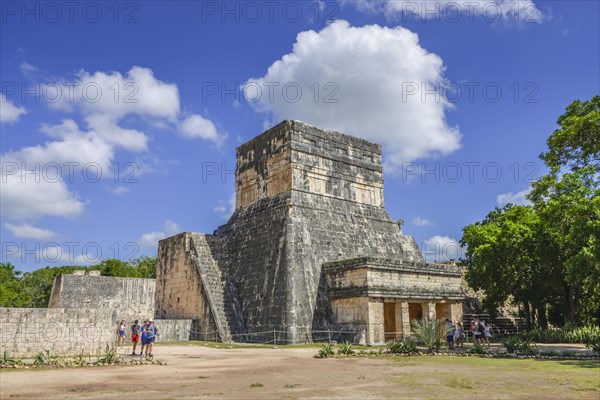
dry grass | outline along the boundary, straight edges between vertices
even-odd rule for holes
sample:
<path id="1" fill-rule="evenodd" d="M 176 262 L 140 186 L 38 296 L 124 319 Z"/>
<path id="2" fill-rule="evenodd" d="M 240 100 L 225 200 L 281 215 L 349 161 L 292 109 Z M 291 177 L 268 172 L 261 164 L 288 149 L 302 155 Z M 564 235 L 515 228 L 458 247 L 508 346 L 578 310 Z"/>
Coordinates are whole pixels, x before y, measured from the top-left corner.
<path id="1" fill-rule="evenodd" d="M 167 362 L 168 366 L 101 367 L 78 369 L 74 380 L 73 370 L 57 369 L 33 370 L 3 370 L 0 376 L 0 398 L 24 399 L 41 398 L 45 400 L 90 398 L 121 399 L 134 393 L 154 399 L 255 399 L 399 399 L 528 399 L 600 399 L 600 363 L 596 361 L 523 360 L 464 357 L 389 357 L 314 359 L 315 347 L 275 349 L 269 348 L 239 348 L 229 349 L 189 345 L 175 346 L 156 346 L 156 357 Z"/>

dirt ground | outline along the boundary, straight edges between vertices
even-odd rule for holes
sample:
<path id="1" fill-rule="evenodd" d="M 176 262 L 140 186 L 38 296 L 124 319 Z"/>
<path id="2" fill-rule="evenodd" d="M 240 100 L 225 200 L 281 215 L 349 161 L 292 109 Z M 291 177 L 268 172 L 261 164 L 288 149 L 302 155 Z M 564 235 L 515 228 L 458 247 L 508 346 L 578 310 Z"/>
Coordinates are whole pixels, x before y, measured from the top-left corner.
<path id="1" fill-rule="evenodd" d="M 232 349 L 190 345 L 157 346 L 155 353 L 157 359 L 167 362 L 166 366 L 155 365 L 96 367 L 70 369 L 0 370 L 0 399 L 120 399 L 138 396 L 154 399 L 391 399 L 404 398 L 519 399 L 600 399 L 600 365 L 599 361 L 532 360 L 444 357 L 391 357 L 314 359 L 317 348 L 281 348 L 277 349 L 237 348 Z"/>

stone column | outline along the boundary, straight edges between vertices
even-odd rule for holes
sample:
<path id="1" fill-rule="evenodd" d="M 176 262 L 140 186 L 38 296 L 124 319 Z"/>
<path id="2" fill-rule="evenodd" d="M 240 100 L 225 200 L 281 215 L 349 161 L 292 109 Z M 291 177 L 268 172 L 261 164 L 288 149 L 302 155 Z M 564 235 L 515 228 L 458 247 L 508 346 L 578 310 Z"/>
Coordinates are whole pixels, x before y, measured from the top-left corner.
<path id="1" fill-rule="evenodd" d="M 401 332 L 404 337 L 410 336 L 411 330 L 410 324 L 409 305 L 407 301 L 403 301 L 401 302 L 397 302 L 395 310 L 396 312 L 396 327 L 397 325 L 396 331 Z"/>
<path id="2" fill-rule="evenodd" d="M 367 344 L 371 345 L 385 343 L 384 326 L 384 303 L 380 299 L 376 299 L 370 298 L 368 308 L 368 321 L 367 340 Z"/>
<path id="3" fill-rule="evenodd" d="M 431 302 L 427 303 L 422 303 L 422 306 L 423 318 L 427 319 L 432 320 L 436 319 L 436 304 Z"/>
<path id="4" fill-rule="evenodd" d="M 451 318 L 453 322 L 456 322 L 462 320 L 463 316 L 463 307 L 461 302 L 457 302 L 459 303 L 453 303 L 450 305 L 451 313 Z"/>
<path id="5" fill-rule="evenodd" d="M 395 302 L 394 304 L 395 318 L 395 327 L 394 331 L 396 332 L 395 334 L 395 338 L 401 338 L 403 330 L 402 325 L 402 315 L 401 302 Z"/>

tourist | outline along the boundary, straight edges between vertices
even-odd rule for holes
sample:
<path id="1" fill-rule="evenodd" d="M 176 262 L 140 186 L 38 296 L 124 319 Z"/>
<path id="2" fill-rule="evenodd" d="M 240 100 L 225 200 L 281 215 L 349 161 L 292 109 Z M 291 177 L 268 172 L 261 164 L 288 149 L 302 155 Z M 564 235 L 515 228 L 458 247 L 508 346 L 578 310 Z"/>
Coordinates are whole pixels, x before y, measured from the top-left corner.
<path id="1" fill-rule="evenodd" d="M 448 319 L 446 319 L 446 324 L 445 326 L 447 341 L 449 351 L 454 349 L 454 330 L 455 332 L 454 324 Z"/>
<path id="2" fill-rule="evenodd" d="M 492 336 L 492 329 L 490 324 L 484 321 L 482 321 L 482 325 L 484 326 L 484 332 L 483 339 L 485 343 L 489 348 L 490 346 L 490 341 L 489 341 Z"/>
<path id="3" fill-rule="evenodd" d="M 463 326 L 462 322 L 458 321 L 456 325 L 456 328 L 454 333 L 454 337 L 455 345 L 458 349 L 458 347 L 464 348 L 464 343 L 465 335 Z"/>
<path id="4" fill-rule="evenodd" d="M 473 340 L 475 346 L 480 344 L 480 333 L 481 335 L 480 328 L 480 324 L 479 320 L 477 316 L 473 316 L 471 321 L 470 330 L 473 336 Z"/>
<path id="5" fill-rule="evenodd" d="M 132 355 L 135 356 L 136 354 L 136 350 L 137 344 L 139 340 L 139 335 L 140 327 L 138 323 L 138 320 L 135 320 L 133 325 L 132 325 L 130 329 L 131 331 L 131 338 L 133 345 Z"/>
<path id="6" fill-rule="evenodd" d="M 158 331 L 153 322 L 150 318 L 146 323 L 145 327 L 143 329 L 147 330 L 146 331 L 146 348 L 145 355 L 148 356 L 152 357 L 153 344 L 155 340 L 155 338 L 158 334 Z"/>
<path id="7" fill-rule="evenodd" d="M 142 345 L 141 346 L 141 350 L 139 355 L 142 356 L 144 352 L 144 350 L 147 346 L 147 340 L 146 340 L 148 320 L 145 320 L 144 323 L 141 328 L 141 341 Z"/>
<path id="8" fill-rule="evenodd" d="M 125 321 L 123 320 L 121 320 L 120 324 L 119 324 L 116 332 L 118 337 L 117 345 L 121 347 L 125 346 L 124 345 L 125 335 L 125 328 L 126 330 Z"/>

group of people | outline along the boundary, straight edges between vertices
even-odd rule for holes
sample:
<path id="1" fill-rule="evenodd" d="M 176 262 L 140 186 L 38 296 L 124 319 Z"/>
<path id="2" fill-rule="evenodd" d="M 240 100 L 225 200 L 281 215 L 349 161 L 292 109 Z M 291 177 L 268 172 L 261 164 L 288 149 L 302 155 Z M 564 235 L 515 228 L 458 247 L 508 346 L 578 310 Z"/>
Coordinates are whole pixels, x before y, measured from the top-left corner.
<path id="1" fill-rule="evenodd" d="M 158 330 L 154 324 L 152 319 L 147 319 L 142 326 L 139 325 L 139 321 L 136 319 L 130 329 L 131 340 L 133 345 L 132 356 L 138 355 L 136 352 L 137 345 L 141 338 L 141 349 L 139 356 L 145 355 L 148 356 L 152 356 L 153 343 L 155 342 L 155 339 L 158 334 Z M 122 319 L 117 328 L 117 345 L 121 347 L 124 346 L 126 331 L 126 323 Z"/>
<path id="2" fill-rule="evenodd" d="M 492 329 L 491 325 L 483 320 L 479 320 L 478 316 L 473 316 L 470 323 L 469 330 L 473 337 L 474 345 L 484 345 L 490 346 L 489 338 L 492 338 Z M 466 337 L 466 333 L 462 322 L 460 321 L 455 324 L 447 318 L 445 328 L 448 347 L 451 351 L 456 347 L 463 348 Z"/>

